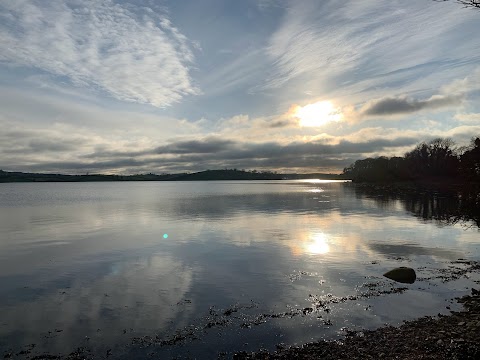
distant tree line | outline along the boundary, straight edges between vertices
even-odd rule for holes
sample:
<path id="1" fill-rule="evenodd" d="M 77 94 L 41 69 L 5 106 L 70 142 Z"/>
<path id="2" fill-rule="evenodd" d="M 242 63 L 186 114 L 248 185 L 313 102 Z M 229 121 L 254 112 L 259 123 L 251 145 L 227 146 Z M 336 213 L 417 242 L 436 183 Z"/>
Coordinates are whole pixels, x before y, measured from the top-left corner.
<path id="1" fill-rule="evenodd" d="M 445 138 L 437 138 L 427 143 L 423 142 L 419 144 L 412 150 L 408 152 L 402 157 L 385 157 L 369 158 L 357 161 L 353 164 L 343 170 L 343 176 L 356 182 L 374 182 L 407 181 L 426 179 L 453 178 L 463 181 L 476 182 L 480 182 L 480 136 L 472 139 L 469 146 L 461 148 L 455 147 L 455 143 L 451 139 Z"/>
<path id="2" fill-rule="evenodd" d="M 0 183 L 9 182 L 89 182 L 112 181 L 154 181 L 171 180 L 173 177 L 182 175 L 184 174 L 174 174 L 176 175 L 166 174 L 158 175 L 150 173 L 149 174 L 121 175 L 91 174 L 79 175 L 54 174 L 11 172 L 0 170 Z"/>
<path id="3" fill-rule="evenodd" d="M 247 170 L 229 169 L 221 170 L 209 170 L 192 173 L 183 173 L 163 174 L 159 175 L 151 173 L 146 174 L 124 175 L 91 174 L 79 175 L 53 174 L 10 172 L 0 170 L 0 183 L 9 182 L 79 182 L 102 181 L 191 181 L 226 180 L 286 180 L 312 178 L 329 179 L 342 179 L 342 175 L 334 174 L 313 173 L 307 174 L 295 174 L 297 173 L 282 174 L 272 171 Z"/>

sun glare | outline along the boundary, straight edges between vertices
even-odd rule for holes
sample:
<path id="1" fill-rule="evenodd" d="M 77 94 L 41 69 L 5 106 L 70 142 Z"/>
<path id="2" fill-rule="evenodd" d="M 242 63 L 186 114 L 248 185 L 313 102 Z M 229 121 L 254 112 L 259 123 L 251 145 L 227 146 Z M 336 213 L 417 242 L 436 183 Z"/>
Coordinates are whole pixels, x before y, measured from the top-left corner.
<path id="1" fill-rule="evenodd" d="M 301 107 L 297 105 L 293 112 L 293 116 L 294 116 L 300 120 L 299 125 L 305 127 L 319 127 L 331 122 L 337 121 L 341 120 L 341 113 L 334 106 L 331 101 L 321 101 Z"/>
<path id="2" fill-rule="evenodd" d="M 315 233 L 317 234 L 313 234 L 310 240 L 306 245 L 306 252 L 313 255 L 321 254 L 325 254 L 329 252 L 330 251 L 330 247 L 328 243 L 328 240 L 326 235 L 322 233 Z"/>

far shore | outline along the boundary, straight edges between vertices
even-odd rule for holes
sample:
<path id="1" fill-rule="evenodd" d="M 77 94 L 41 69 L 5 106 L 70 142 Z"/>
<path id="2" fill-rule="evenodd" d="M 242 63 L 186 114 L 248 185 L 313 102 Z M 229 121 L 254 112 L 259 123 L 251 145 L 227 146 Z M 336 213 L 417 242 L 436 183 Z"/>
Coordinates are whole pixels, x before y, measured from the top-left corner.
<path id="1" fill-rule="evenodd" d="M 0 170 L 0 183 L 15 182 L 89 182 L 122 181 L 203 181 L 226 180 L 290 180 L 311 179 L 334 180 L 349 180 L 340 174 L 320 173 L 310 173 L 306 174 L 302 173 L 281 173 L 255 170 L 249 171 L 233 169 L 225 169 L 223 170 L 209 170 L 191 173 L 157 174 L 150 173 L 146 174 L 124 175 L 94 174 L 74 175 L 64 174 L 9 172 Z"/>

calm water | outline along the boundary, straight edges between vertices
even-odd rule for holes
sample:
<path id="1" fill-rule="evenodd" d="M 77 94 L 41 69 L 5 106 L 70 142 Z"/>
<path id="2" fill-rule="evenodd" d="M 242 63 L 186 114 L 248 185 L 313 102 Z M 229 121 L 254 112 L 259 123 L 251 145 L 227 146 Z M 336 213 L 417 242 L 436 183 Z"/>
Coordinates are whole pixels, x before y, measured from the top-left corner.
<path id="1" fill-rule="evenodd" d="M 467 293 L 475 276 L 445 283 L 433 276 L 459 258 L 480 259 L 478 227 L 463 224 L 449 225 L 441 221 L 429 220 L 429 203 L 420 202 L 420 210 L 411 199 L 390 199 L 359 191 L 350 183 L 301 181 L 231 182 L 37 183 L 0 184 L 0 355 L 8 351 L 19 351 L 34 343 L 33 353 L 68 353 L 82 345 L 102 355 L 110 348 L 115 357 L 142 357 L 153 349 L 165 357 L 176 355 L 214 357 L 219 353 L 263 348 L 272 349 L 279 343 L 290 344 L 340 336 L 343 328 L 374 328 L 386 323 L 394 324 L 423 315 L 448 312 L 446 299 Z M 412 285 L 396 284 L 382 277 L 383 272 L 398 266 L 414 266 L 420 279 Z M 405 293 L 352 297 L 372 290 L 387 291 L 393 287 L 408 287 Z M 321 300 L 327 305 L 316 308 Z"/>

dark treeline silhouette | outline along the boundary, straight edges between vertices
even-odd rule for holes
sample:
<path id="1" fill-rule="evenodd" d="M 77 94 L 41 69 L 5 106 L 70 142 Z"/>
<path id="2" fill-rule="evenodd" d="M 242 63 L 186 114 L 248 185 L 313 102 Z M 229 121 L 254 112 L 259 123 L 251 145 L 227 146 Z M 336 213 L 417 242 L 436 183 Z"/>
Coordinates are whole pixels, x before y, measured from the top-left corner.
<path id="1" fill-rule="evenodd" d="M 440 181 L 444 180 L 462 182 L 480 182 L 480 136 L 472 139 L 470 145 L 462 148 L 457 148 L 451 139 L 438 138 L 427 143 L 422 142 L 402 157 L 381 157 L 359 160 L 343 170 L 343 176 L 356 182 L 388 182 L 403 181 L 434 180 Z"/>

